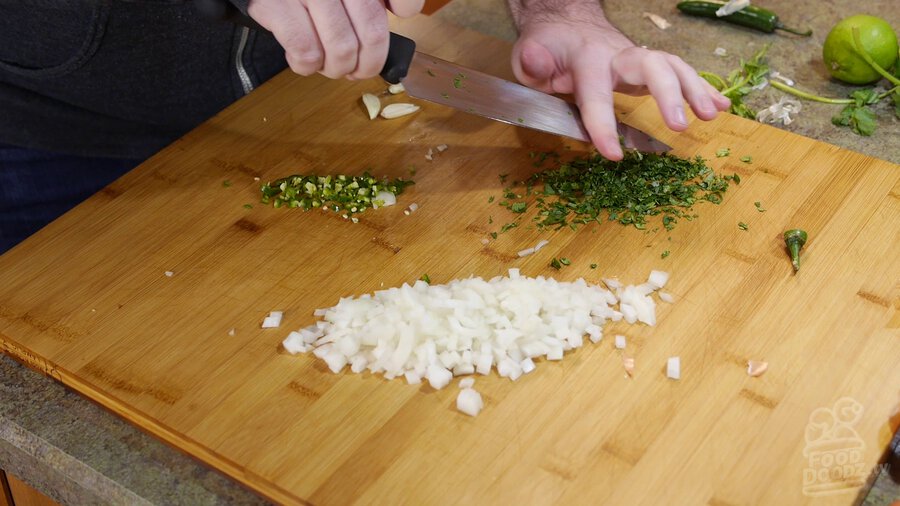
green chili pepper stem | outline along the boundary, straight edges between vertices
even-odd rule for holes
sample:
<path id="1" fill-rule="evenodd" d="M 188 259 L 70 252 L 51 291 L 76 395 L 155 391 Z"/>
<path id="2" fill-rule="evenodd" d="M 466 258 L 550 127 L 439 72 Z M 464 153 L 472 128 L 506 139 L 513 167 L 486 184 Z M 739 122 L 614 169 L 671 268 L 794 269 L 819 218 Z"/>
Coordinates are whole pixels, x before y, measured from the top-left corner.
<path id="1" fill-rule="evenodd" d="M 823 97 L 807 93 L 776 80 L 769 80 L 770 84 L 775 88 L 804 99 L 831 104 L 849 104 L 854 103 L 854 99 L 842 99 Z"/>
<path id="2" fill-rule="evenodd" d="M 800 267 L 800 257 L 799 253 L 809 237 L 805 231 L 798 229 L 793 229 L 785 232 L 783 236 L 791 255 L 792 265 L 796 273 Z"/>
<path id="3" fill-rule="evenodd" d="M 812 35 L 812 30 L 810 29 L 802 32 L 796 29 L 785 26 L 779 21 L 775 21 L 775 29 L 786 31 L 793 34 L 807 37 Z"/>
<path id="4" fill-rule="evenodd" d="M 852 27 L 853 47 L 854 51 L 858 54 L 875 70 L 890 82 L 896 86 L 900 86 L 900 79 L 892 75 L 884 69 L 876 62 L 871 57 L 864 49 L 861 41 L 859 29 L 857 26 Z"/>

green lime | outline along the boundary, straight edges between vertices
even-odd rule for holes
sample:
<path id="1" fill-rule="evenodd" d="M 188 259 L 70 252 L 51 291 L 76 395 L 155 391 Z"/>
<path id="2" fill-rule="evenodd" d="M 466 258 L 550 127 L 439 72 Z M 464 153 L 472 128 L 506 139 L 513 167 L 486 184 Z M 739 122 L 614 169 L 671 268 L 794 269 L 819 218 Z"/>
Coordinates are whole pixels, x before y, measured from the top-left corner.
<path id="1" fill-rule="evenodd" d="M 851 84 L 868 84 L 880 79 L 881 75 L 860 56 L 854 49 L 853 35 L 852 31 L 854 27 L 858 28 L 863 49 L 882 68 L 889 70 L 898 59 L 898 39 L 890 24 L 883 19 L 868 15 L 855 15 L 842 20 L 834 26 L 827 36 L 823 48 L 823 59 L 831 75 L 835 78 Z"/>

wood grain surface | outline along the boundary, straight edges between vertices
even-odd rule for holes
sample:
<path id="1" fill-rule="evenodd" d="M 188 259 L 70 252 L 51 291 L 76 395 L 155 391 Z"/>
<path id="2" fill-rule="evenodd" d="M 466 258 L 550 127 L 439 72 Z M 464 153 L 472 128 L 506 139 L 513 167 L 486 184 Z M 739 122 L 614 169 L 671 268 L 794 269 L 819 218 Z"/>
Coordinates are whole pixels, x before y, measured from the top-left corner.
<path id="1" fill-rule="evenodd" d="M 486 245 L 480 241 L 512 217 L 487 198 L 501 195 L 500 173 L 519 180 L 533 172 L 529 151 L 586 151 L 588 146 L 425 104 L 417 115 L 369 122 L 358 99 L 363 92 L 384 90 L 379 80 L 353 82 L 281 74 L 0 258 L 0 345 L 5 352 L 89 397 L 146 430 L 278 502 L 324 504 L 852 504 L 898 426 L 900 393 L 900 167 L 732 116 L 707 123 L 695 121 L 683 135 L 666 131 L 651 100 L 617 97 L 619 113 L 671 145 L 678 156 L 702 155 L 719 172 L 740 174 L 721 205 L 698 204 L 699 219 L 679 224 L 674 231 L 642 231 L 612 223 L 547 233 L 520 226 Z M 623 282 L 642 283 L 651 269 L 669 270 L 675 304 L 659 306 L 657 327 L 609 325 L 605 335 L 626 334 L 637 372 L 628 380 L 610 338 L 578 350 L 514 382 L 493 375 L 476 380 L 486 407 L 476 419 L 455 412 L 456 384 L 439 391 L 367 374 L 333 374 L 313 356 L 288 356 L 279 345 L 289 331 L 313 323 L 312 309 L 334 305 L 339 298 L 410 282 L 427 272 L 433 281 L 503 274 L 511 267 L 564 280 L 618 276 Z M 416 182 L 394 207 L 365 213 L 355 225 L 329 213 L 276 209 L 258 203 L 259 183 L 294 173 L 359 173 L 407 176 L 414 165 Z M 422 51 L 508 78 L 509 45 L 426 18 L 393 26 L 418 40 Z M 794 226 L 810 232 L 800 273 L 793 275 L 780 235 Z M 833 472 L 837 453 L 850 457 L 864 479 L 835 480 L 815 473 Z M 281 329 L 259 329 L 269 310 L 286 311 Z M 746 375 L 746 360 L 767 360 L 770 370 L 758 379 Z M 665 378 L 666 357 L 681 356 L 682 380 Z M 516 252 L 544 238 L 551 243 L 537 254 L 518 260 Z M 819 423 L 842 398 L 852 409 L 836 412 L 843 424 Z M 557 272 L 547 266 L 554 256 L 568 256 L 573 264 Z M 446 143 L 449 149 L 427 162 L 427 148 Z M 414 201 L 420 209 L 407 217 L 402 210 Z M 717 159 L 713 153 L 726 146 L 733 155 Z"/>

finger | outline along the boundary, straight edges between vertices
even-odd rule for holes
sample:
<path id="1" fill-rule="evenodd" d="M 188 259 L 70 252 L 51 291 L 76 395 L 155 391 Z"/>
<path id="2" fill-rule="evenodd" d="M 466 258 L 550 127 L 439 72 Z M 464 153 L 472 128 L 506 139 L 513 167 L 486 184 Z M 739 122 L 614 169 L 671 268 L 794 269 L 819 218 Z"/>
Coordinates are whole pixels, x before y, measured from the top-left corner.
<path id="1" fill-rule="evenodd" d="M 688 125 L 683 102 L 683 94 L 680 82 L 677 75 L 666 57 L 665 53 L 651 51 L 644 55 L 640 65 L 644 80 L 651 94 L 654 98 L 666 124 L 671 130 L 683 131 Z"/>
<path id="2" fill-rule="evenodd" d="M 543 45 L 529 40 L 522 40 L 514 46 L 512 62 L 514 75 L 522 84 L 547 93 L 553 92 L 551 81 L 555 66 L 553 55 Z"/>
<path id="3" fill-rule="evenodd" d="M 306 0 L 306 5 L 324 51 L 324 61 L 320 73 L 328 78 L 339 78 L 351 73 L 357 68 L 359 44 L 347 13 L 342 2 L 335 0 Z"/>
<path id="4" fill-rule="evenodd" d="M 425 0 L 390 0 L 387 2 L 391 12 L 400 17 L 410 17 L 416 15 L 423 9 Z"/>
<path id="5" fill-rule="evenodd" d="M 719 111 L 726 111 L 730 107 L 731 103 L 730 99 L 724 95 L 704 79 L 701 77 L 704 86 L 712 98 L 717 107 Z"/>
<path id="6" fill-rule="evenodd" d="M 617 121 L 614 113 L 611 75 L 605 70 L 610 68 L 595 61 L 582 61 L 573 65 L 575 95 L 581 114 L 584 125 L 600 154 L 611 160 L 619 160 L 623 158 L 623 154 L 618 137 L 616 126 Z"/>
<path id="7" fill-rule="evenodd" d="M 349 76 L 354 79 L 364 79 L 377 75 L 382 69 L 387 58 L 389 46 L 389 33 L 387 15 L 384 5 L 381 0 L 345 0 L 344 4 L 352 26 L 359 44 L 358 58 L 356 67 Z"/>
<path id="8" fill-rule="evenodd" d="M 284 48 L 286 59 L 290 67 L 295 73 L 306 76 L 314 74 L 321 69 L 324 57 L 324 53 L 317 34 L 307 10 L 299 0 L 289 1 L 276 1 L 254 0 L 248 5 L 248 14 L 261 25 L 271 31 L 280 45 Z"/>
<path id="9" fill-rule="evenodd" d="M 683 96 L 687 101 L 698 118 L 705 120 L 710 120 L 716 117 L 719 111 L 718 104 L 714 101 L 713 96 L 709 91 L 709 86 L 707 82 L 697 74 L 695 70 L 680 58 L 674 55 L 669 55 L 667 58 L 672 68 L 676 74 L 681 85 Z"/>

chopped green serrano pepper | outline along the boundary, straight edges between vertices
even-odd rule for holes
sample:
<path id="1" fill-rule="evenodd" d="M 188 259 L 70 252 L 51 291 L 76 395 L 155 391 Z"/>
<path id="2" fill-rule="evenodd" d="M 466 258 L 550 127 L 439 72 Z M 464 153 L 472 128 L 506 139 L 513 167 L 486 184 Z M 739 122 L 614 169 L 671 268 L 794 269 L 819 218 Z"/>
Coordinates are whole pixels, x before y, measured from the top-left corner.
<path id="1" fill-rule="evenodd" d="M 272 181 L 261 186 L 261 202 L 265 204 L 271 203 L 275 207 L 299 208 L 303 210 L 323 208 L 348 215 L 362 212 L 371 207 L 382 204 L 376 199 L 378 193 L 384 191 L 397 195 L 414 182 L 400 178 L 392 180 L 386 178 L 378 179 L 365 171 L 361 176 L 331 175 L 294 175 Z"/>

